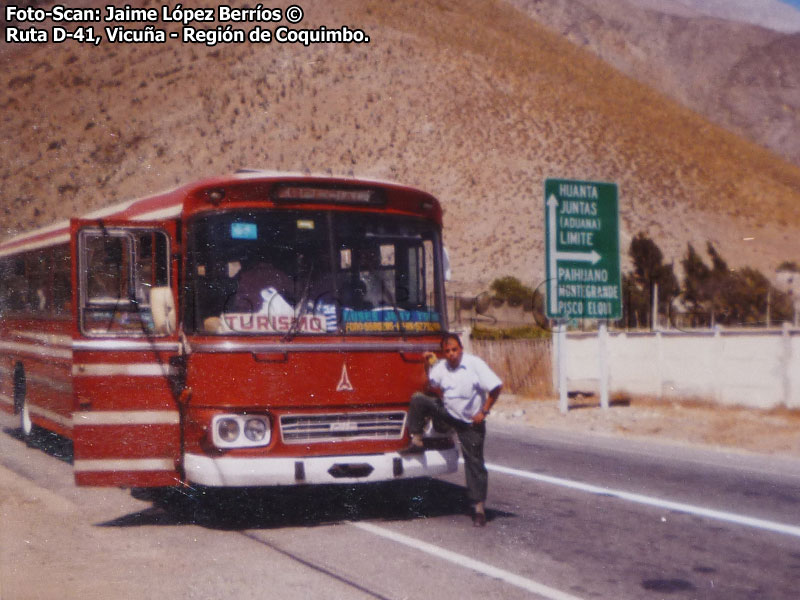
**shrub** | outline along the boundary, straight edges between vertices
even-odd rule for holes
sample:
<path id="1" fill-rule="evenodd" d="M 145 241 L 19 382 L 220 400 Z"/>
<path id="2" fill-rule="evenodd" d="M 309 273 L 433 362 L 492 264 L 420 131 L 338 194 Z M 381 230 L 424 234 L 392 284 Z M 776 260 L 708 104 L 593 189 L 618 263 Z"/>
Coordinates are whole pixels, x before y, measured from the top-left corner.
<path id="1" fill-rule="evenodd" d="M 471 338 L 477 340 L 503 340 L 526 339 L 546 339 L 550 337 L 551 332 L 534 325 L 521 326 L 508 328 L 496 328 L 474 327 L 471 333 Z"/>

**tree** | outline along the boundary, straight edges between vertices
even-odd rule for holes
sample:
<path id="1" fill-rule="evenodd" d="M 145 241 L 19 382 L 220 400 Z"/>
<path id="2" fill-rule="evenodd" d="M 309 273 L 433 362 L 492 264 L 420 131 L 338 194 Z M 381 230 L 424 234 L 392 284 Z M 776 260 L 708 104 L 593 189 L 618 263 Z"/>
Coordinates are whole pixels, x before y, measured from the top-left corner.
<path id="1" fill-rule="evenodd" d="M 655 242 L 641 231 L 632 239 L 629 251 L 629 255 L 633 262 L 634 271 L 630 277 L 623 280 L 624 294 L 629 303 L 629 310 L 633 310 L 637 324 L 641 316 L 648 316 L 648 321 L 652 322 L 652 304 L 656 285 L 658 286 L 659 306 L 659 313 L 671 318 L 670 308 L 673 300 L 680 292 L 678 281 L 674 274 L 672 265 L 663 264 L 663 254 Z"/>
<path id="2" fill-rule="evenodd" d="M 647 296 L 635 281 L 633 274 L 627 273 L 623 275 L 622 283 L 623 303 L 623 312 L 625 323 L 628 328 L 637 328 L 641 325 L 647 325 L 652 303 L 649 300 L 649 296 Z"/>
<path id="3" fill-rule="evenodd" d="M 507 302 L 510 306 L 522 306 L 523 310 L 534 313 L 534 317 L 537 323 L 546 323 L 544 300 L 543 296 L 538 290 L 534 290 L 523 284 L 518 278 L 511 276 L 506 276 L 496 279 L 489 285 L 495 299 Z"/>
<path id="4" fill-rule="evenodd" d="M 711 275 L 711 269 L 707 266 L 690 242 L 687 246 L 687 252 L 681 263 L 684 271 L 683 294 L 684 303 L 691 313 L 691 325 L 695 326 L 703 323 L 706 319 L 708 292 Z"/>
<path id="5" fill-rule="evenodd" d="M 756 269 L 749 267 L 733 270 L 728 267 L 727 263 L 709 241 L 707 251 L 712 263 L 711 268 L 706 265 L 689 243 L 687 253 L 682 262 L 685 274 L 683 293 L 684 302 L 692 312 L 692 325 L 704 324 L 745 325 L 765 324 L 767 320 L 767 313 L 770 312 L 770 320 L 777 322 L 791 319 L 792 309 L 790 297 L 774 288 L 766 277 Z"/>
<path id="6" fill-rule="evenodd" d="M 535 293 L 530 287 L 526 286 L 518 279 L 512 276 L 504 276 L 493 281 L 490 286 L 495 298 L 506 301 L 509 305 L 516 306 L 522 305 L 531 300 Z"/>

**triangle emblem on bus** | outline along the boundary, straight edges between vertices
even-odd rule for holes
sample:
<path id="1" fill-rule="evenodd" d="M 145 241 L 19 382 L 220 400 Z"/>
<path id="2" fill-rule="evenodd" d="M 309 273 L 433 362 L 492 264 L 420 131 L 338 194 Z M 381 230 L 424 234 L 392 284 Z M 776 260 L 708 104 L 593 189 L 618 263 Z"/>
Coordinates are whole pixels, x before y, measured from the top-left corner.
<path id="1" fill-rule="evenodd" d="M 342 371 L 339 381 L 336 388 L 336 391 L 354 391 L 354 387 L 350 381 L 346 367 L 346 364 L 343 364 Z"/>

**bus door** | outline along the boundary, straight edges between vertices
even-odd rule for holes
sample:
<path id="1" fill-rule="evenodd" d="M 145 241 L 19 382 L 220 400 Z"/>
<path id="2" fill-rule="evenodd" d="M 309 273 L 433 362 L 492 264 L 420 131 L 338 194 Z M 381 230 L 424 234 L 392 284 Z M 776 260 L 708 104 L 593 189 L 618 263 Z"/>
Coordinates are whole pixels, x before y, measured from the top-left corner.
<path id="1" fill-rule="evenodd" d="M 181 346 L 177 332 L 175 295 L 178 281 L 178 249 L 176 245 L 176 222 L 75 220 L 71 222 L 75 330 L 73 337 L 73 431 L 75 480 L 78 485 L 145 487 L 174 485 L 180 482 L 181 424 L 178 400 L 182 385 Z"/>

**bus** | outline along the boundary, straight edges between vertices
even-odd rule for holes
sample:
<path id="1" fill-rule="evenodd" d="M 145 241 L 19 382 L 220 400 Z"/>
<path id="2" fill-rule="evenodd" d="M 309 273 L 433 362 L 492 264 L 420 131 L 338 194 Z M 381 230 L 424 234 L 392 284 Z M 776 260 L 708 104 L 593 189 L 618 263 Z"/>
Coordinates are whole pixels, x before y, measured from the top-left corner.
<path id="1" fill-rule="evenodd" d="M 433 195 L 395 183 L 356 179 L 262 172 L 248 172 L 198 181 L 165 193 L 133 200 L 14 237 L 0 244 L 0 409 L 18 415 L 21 435 L 28 438 L 42 428 L 71 440 L 76 484 L 138 488 L 179 486 L 240 487 L 371 482 L 434 476 L 457 470 L 457 452 L 451 436 L 429 426 L 424 454 L 411 456 L 400 451 L 408 444 L 407 413 L 410 396 L 424 385 L 423 352 L 436 351 L 447 325 L 441 207 Z"/>

